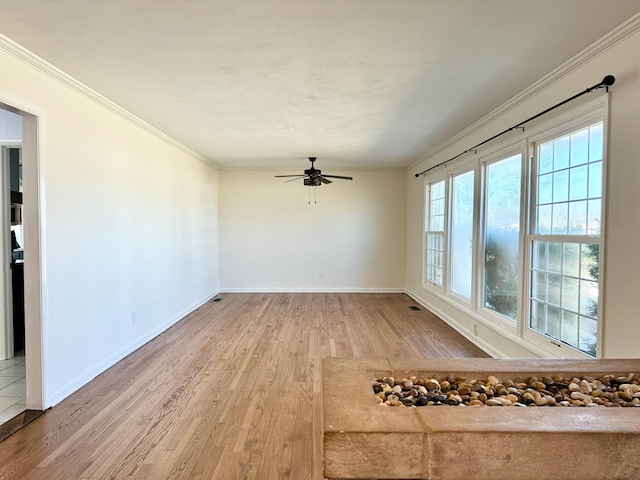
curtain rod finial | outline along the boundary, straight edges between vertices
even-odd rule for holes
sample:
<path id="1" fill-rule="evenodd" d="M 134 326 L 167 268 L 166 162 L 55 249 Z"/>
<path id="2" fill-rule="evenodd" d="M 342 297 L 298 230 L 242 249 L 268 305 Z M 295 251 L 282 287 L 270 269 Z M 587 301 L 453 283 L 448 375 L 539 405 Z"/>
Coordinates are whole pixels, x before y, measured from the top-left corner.
<path id="1" fill-rule="evenodd" d="M 614 84 L 616 79 L 615 78 L 613 75 L 608 75 L 603 78 L 602 83 L 605 86 L 610 86 Z"/>

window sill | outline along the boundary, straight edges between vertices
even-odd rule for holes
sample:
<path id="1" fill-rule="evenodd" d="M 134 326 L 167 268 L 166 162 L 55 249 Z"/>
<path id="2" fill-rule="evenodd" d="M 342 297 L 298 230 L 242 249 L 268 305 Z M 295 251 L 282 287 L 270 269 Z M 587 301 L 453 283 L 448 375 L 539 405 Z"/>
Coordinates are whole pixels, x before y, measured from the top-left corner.
<path id="1" fill-rule="evenodd" d="M 489 313 L 493 318 L 489 318 L 466 307 L 466 304 L 446 294 L 439 288 L 433 288 L 432 286 L 422 284 L 423 290 L 471 319 L 501 336 L 506 340 L 531 353 L 533 357 L 563 359 L 567 358 L 584 359 L 594 359 L 589 356 L 564 345 L 560 348 L 551 343 L 552 338 L 534 338 L 542 335 L 527 332 L 522 338 L 517 333 L 517 326 L 515 322 L 511 326 L 507 321 L 494 314 Z M 413 291 L 406 291 L 409 295 L 468 339 L 483 349 L 483 344 L 489 346 L 501 358 L 510 358 L 506 354 L 477 335 L 451 316 L 447 314 Z"/>

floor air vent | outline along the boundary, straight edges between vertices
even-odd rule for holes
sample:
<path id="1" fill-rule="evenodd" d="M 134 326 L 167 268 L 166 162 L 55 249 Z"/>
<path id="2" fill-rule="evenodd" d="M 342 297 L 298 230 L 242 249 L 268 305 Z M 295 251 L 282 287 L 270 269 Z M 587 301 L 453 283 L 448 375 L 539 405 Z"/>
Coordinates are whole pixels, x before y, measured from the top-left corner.
<path id="1" fill-rule="evenodd" d="M 420 311 L 420 308 L 416 306 L 412 305 L 413 306 L 409 306 L 409 309 L 415 311 Z"/>
<path id="2" fill-rule="evenodd" d="M 222 298 L 215 298 L 211 301 L 214 302 L 218 302 L 222 301 Z"/>

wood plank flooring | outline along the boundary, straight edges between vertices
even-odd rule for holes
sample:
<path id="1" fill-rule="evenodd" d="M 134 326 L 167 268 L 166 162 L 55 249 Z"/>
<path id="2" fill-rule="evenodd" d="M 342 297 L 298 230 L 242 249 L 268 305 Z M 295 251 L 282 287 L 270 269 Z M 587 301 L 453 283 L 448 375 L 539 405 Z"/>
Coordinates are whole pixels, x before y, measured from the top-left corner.
<path id="1" fill-rule="evenodd" d="M 416 303 L 404 294 L 297 294 L 220 294 L 220 303 L 207 303 L 161 335 L 140 348 L 55 407 L 0 444 L 0 480 L 105 479 L 201 479 L 322 480 L 320 424 L 320 358 L 327 356 L 350 357 L 484 357 L 488 356 L 426 310 L 412 311 L 408 307 Z"/>

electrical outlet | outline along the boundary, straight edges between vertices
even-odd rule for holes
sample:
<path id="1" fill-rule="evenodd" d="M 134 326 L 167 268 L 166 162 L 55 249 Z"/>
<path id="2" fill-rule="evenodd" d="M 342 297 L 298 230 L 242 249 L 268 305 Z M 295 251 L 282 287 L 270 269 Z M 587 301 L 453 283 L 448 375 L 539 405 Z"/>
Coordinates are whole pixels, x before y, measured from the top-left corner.
<path id="1" fill-rule="evenodd" d="M 136 323 L 136 319 L 137 315 L 136 311 L 132 311 L 131 314 L 131 323 L 134 324 Z"/>
<path id="2" fill-rule="evenodd" d="M 477 324 L 474 323 L 473 326 L 473 335 L 476 336 L 478 335 L 478 331 Z"/>
<path id="3" fill-rule="evenodd" d="M 319 280 L 324 280 L 324 273 L 320 272 L 322 273 L 319 273 Z"/>

